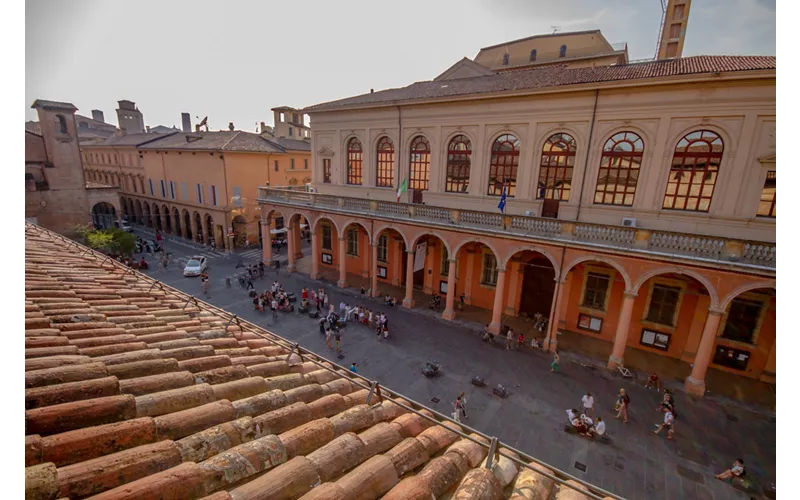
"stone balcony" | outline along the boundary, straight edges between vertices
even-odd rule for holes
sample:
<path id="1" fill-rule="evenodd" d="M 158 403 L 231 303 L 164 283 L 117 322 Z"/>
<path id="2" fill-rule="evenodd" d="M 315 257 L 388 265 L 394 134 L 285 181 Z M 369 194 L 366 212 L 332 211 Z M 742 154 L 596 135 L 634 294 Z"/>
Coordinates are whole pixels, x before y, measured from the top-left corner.
<path id="1" fill-rule="evenodd" d="M 313 193 L 292 189 L 259 187 L 257 201 L 263 203 L 313 209 L 344 214 L 401 222 L 422 224 L 447 229 L 458 229 L 505 237 L 511 236 L 536 243 L 546 243 L 624 252 L 660 259 L 677 259 L 701 265 L 722 266 L 733 269 L 774 275 L 776 263 L 776 243 L 748 241 L 697 234 L 681 233 L 518 215 L 506 215 L 499 213 L 453 209 L 428 205 L 410 204 Z"/>

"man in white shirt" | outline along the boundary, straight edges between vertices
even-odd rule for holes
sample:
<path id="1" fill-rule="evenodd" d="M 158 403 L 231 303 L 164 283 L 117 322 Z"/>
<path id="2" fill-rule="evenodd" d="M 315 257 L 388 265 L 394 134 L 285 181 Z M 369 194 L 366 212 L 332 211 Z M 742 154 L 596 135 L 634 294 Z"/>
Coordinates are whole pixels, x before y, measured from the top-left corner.
<path id="1" fill-rule="evenodd" d="M 591 416 L 593 411 L 594 400 L 591 394 L 588 392 L 583 396 L 582 401 L 584 412 L 587 416 Z"/>
<path id="2" fill-rule="evenodd" d="M 657 425 L 657 429 L 653 434 L 659 434 L 661 430 L 666 428 L 668 435 L 667 439 L 671 440 L 673 437 L 674 429 L 673 431 L 674 417 L 670 409 L 667 409 L 665 413 L 664 420 L 663 424 Z"/>
<path id="3" fill-rule="evenodd" d="M 601 417 L 597 417 L 594 426 L 592 430 L 593 435 L 600 437 L 604 435 L 606 431 L 606 425 L 603 421 Z"/>

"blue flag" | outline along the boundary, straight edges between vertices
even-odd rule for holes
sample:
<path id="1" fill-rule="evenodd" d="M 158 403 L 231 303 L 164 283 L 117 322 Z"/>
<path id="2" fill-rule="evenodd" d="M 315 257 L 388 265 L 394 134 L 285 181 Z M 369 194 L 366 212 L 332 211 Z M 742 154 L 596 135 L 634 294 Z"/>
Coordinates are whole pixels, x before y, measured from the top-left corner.
<path id="1" fill-rule="evenodd" d="M 504 182 L 500 201 L 497 207 L 500 209 L 501 213 L 504 213 L 505 207 L 506 206 L 507 190 L 506 184 Z"/>

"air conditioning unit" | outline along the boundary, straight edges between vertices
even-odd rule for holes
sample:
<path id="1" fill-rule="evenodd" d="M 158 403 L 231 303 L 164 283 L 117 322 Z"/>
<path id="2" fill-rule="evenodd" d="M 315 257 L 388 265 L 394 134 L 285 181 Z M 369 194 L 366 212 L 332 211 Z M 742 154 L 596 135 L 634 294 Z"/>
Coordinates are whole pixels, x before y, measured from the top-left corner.
<path id="1" fill-rule="evenodd" d="M 637 227 L 637 220 L 634 218 L 623 218 L 622 221 L 622 225 L 625 227 L 629 227 L 633 228 Z"/>

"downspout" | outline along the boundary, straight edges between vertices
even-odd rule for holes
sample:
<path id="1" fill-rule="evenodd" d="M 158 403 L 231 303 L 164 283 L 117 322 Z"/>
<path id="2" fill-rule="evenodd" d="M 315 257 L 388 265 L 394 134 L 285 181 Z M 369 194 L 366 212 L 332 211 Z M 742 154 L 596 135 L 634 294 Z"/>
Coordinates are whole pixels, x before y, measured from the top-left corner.
<path id="1" fill-rule="evenodd" d="M 546 345 L 543 346 L 544 349 L 549 351 L 554 341 L 554 339 L 557 335 L 557 324 L 558 320 L 557 315 L 559 304 L 558 300 L 559 292 L 563 278 L 563 269 L 566 250 L 566 246 L 562 246 L 562 253 L 559 268 L 558 279 L 554 291 L 554 297 L 551 314 L 551 321 L 548 326 L 549 332 L 546 338 Z M 557 344 L 557 340 L 555 340 L 556 346 Z"/>
<path id="2" fill-rule="evenodd" d="M 577 208 L 576 221 L 580 221 L 580 216 L 582 204 L 582 199 L 584 195 L 584 189 L 587 171 L 591 145 L 593 135 L 599 94 L 599 89 L 596 89 L 591 124 L 587 144 L 586 153 L 580 191 L 579 192 L 578 206 Z"/>
<path id="3" fill-rule="evenodd" d="M 404 149 L 402 146 L 403 142 L 402 127 L 402 112 L 400 106 L 396 105 L 398 112 L 398 127 L 399 131 L 398 136 L 398 169 L 397 167 L 398 174 L 398 178 L 397 182 L 398 186 L 398 191 L 403 182 L 402 175 L 402 152 Z M 408 185 L 406 189 L 407 189 L 406 193 L 408 193 Z"/>

